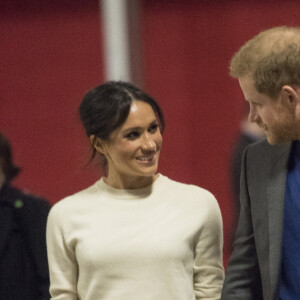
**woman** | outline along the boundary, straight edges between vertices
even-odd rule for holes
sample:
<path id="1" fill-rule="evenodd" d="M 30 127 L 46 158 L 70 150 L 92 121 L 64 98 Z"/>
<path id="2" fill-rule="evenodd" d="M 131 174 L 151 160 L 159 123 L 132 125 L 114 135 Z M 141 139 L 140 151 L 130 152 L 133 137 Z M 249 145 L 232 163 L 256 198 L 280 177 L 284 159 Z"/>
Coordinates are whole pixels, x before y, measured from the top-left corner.
<path id="1" fill-rule="evenodd" d="M 107 174 L 90 187 L 57 203 L 50 212 L 47 229 L 47 239 L 52 299 L 73 299 L 96 300 L 100 299 L 163 300 L 219 299 L 223 281 L 222 248 L 222 223 L 220 211 L 216 200 L 211 193 L 198 187 L 175 182 L 157 172 L 159 158 L 162 142 L 161 134 L 165 125 L 162 111 L 156 102 L 148 95 L 129 83 L 112 81 L 103 84 L 90 91 L 84 98 L 79 109 L 81 120 L 94 150 L 93 156 L 99 153 L 103 158 Z"/>

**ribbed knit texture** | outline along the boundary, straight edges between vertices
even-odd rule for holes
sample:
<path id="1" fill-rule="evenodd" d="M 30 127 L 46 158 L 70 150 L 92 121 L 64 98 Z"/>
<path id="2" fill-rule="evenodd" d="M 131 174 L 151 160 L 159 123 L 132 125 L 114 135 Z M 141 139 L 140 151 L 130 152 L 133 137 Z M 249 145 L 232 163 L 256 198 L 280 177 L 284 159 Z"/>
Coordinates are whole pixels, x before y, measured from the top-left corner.
<path id="1" fill-rule="evenodd" d="M 300 248 L 299 250 L 300 242 L 300 141 L 294 141 L 292 147 L 286 184 L 284 212 L 284 220 L 282 246 L 281 280 L 279 287 L 280 295 L 280 299 L 285 300 L 291 300 L 300 299 Z"/>
<path id="2" fill-rule="evenodd" d="M 213 195 L 207 191 L 195 186 L 175 182 L 160 174 L 155 182 L 150 187 L 134 190 L 121 190 L 110 187 L 101 179 L 89 188 L 66 198 L 54 205 L 50 212 L 47 229 L 47 242 L 51 284 L 52 299 L 78 300 L 181 300 L 204 299 L 220 299 L 224 274 L 222 260 L 222 221 L 219 206 Z"/>

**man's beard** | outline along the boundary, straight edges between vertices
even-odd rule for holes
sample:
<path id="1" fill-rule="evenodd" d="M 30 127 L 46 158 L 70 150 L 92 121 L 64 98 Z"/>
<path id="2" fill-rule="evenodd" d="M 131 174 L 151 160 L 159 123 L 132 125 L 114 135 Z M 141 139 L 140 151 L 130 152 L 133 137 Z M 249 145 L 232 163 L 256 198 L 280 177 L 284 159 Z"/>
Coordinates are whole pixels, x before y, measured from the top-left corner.
<path id="1" fill-rule="evenodd" d="M 291 120 L 291 119 L 286 117 L 284 121 L 279 122 L 273 124 L 269 126 L 262 124 L 258 125 L 260 126 L 265 130 L 267 141 L 272 145 L 289 142 L 298 139 L 300 135 L 299 136 L 300 130 L 300 121 L 296 122 Z"/>

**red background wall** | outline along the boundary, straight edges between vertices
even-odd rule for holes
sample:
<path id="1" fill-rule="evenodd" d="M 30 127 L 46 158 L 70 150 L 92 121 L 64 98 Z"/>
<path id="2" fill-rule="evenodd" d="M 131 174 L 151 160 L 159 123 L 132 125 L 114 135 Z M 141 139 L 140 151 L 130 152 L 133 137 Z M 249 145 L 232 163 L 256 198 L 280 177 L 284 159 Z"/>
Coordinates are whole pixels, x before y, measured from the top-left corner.
<path id="1" fill-rule="evenodd" d="M 231 56 L 244 42 L 260 31 L 277 25 L 299 25 L 300 3 L 296 0 L 251 1 L 143 0 L 142 5 L 142 32 L 144 88 L 159 101 L 164 110 L 167 122 L 160 168 L 160 172 L 176 180 L 199 185 L 212 191 L 218 200 L 223 214 L 225 238 L 225 263 L 229 252 L 229 233 L 231 229 L 231 196 L 229 180 L 229 161 L 232 145 L 238 133 L 243 101 L 237 82 L 228 76 L 228 67 Z M 24 169 L 14 184 L 46 198 L 52 203 L 89 185 L 101 175 L 97 167 L 84 167 L 89 158 L 89 147 L 77 115 L 77 108 L 83 96 L 87 90 L 103 81 L 102 37 L 98 0 L 71 0 L 33 1 L 1 0 L 0 5 L 0 53 L 1 79 L 0 102 L 0 130 L 10 138 L 14 151 L 15 162 Z"/>

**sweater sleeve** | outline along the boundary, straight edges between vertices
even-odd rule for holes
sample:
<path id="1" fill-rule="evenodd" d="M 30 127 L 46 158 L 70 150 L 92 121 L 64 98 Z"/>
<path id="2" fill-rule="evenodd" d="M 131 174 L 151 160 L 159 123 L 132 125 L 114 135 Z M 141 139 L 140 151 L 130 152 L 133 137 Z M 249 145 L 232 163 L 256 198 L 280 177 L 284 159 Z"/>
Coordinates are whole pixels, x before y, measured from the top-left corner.
<path id="1" fill-rule="evenodd" d="M 78 267 L 74 251 L 71 246 L 67 242 L 67 234 L 66 229 L 63 225 L 68 222 L 63 218 L 63 214 L 61 210 L 61 206 L 55 205 L 50 211 L 47 224 L 47 247 L 50 277 L 50 293 L 53 300 L 78 300 L 77 291 Z"/>
<path id="2" fill-rule="evenodd" d="M 223 243 L 223 233 L 221 213 L 216 199 L 210 194 L 208 204 L 208 208 L 206 216 L 206 220 L 204 220 L 204 226 L 201 231 L 195 246 L 194 276 L 194 290 L 197 300 L 202 299 L 213 299 L 215 300 L 220 299 L 222 287 L 224 279 L 224 273 L 222 253 Z"/>

